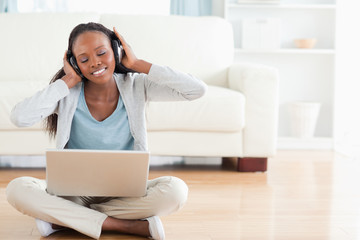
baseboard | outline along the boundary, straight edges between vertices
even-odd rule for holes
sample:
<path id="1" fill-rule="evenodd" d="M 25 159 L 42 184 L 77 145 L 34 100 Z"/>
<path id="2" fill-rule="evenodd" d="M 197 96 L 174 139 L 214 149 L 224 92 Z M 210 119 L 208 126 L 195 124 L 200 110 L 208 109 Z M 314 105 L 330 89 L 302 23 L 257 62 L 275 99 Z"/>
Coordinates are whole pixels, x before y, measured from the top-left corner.
<path id="1" fill-rule="evenodd" d="M 282 137 L 278 138 L 277 147 L 278 150 L 334 150 L 334 145 L 332 138 L 299 138 Z M 45 156 L 0 156 L 0 167 L 28 168 L 44 168 L 46 165 Z M 191 157 L 172 157 L 156 156 L 152 156 L 150 161 L 152 165 L 177 164 L 185 164 L 189 165 L 193 164 L 197 164 L 216 165 L 221 164 L 221 158 L 213 158 Z"/>
<path id="2" fill-rule="evenodd" d="M 340 144 L 336 144 L 335 147 L 335 151 L 340 154 L 348 158 L 359 160 L 360 160 L 360 146 L 352 145 Z"/>
<path id="3" fill-rule="evenodd" d="M 299 138 L 283 137 L 279 137 L 278 140 L 277 145 L 277 149 L 280 150 L 332 150 L 334 149 L 334 145 L 333 138 L 318 137 L 310 138 Z"/>
<path id="4" fill-rule="evenodd" d="M 177 165 L 181 164 L 192 165 L 200 164 L 207 165 L 221 165 L 221 158 L 211 157 L 190 157 L 168 156 L 151 156 L 150 159 L 150 166 L 171 165 Z M 46 168 L 46 161 L 45 156 L 28 156 L 0 156 L 0 168 Z"/>
<path id="5" fill-rule="evenodd" d="M 9 168 L 45 168 L 46 164 L 46 161 L 45 156 L 31 155 L 27 156 L 27 155 L 22 156 L 16 155 L 18 156 L 0 156 L 0 167 Z"/>

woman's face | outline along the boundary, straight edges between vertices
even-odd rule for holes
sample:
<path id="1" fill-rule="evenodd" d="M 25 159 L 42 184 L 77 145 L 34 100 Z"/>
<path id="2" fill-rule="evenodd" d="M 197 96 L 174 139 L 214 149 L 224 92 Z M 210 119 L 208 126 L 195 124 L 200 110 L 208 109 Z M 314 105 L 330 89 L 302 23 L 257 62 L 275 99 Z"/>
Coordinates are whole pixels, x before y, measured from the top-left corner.
<path id="1" fill-rule="evenodd" d="M 102 84 L 106 83 L 111 80 L 115 69 L 115 61 L 113 52 L 109 38 L 104 34 L 100 32 L 92 31 L 83 33 L 78 36 L 73 45 L 72 53 L 75 57 L 82 74 L 90 81 L 98 84 Z"/>

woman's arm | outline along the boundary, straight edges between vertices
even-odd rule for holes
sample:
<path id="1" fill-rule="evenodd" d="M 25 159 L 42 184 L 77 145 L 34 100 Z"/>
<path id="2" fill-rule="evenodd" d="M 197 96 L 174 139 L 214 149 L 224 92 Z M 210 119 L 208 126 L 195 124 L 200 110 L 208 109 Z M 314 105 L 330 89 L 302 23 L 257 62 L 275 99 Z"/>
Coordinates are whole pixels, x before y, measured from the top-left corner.
<path id="1" fill-rule="evenodd" d="M 69 94 L 69 88 L 63 80 L 58 80 L 48 86 L 44 89 L 38 92 L 31 97 L 25 99 L 21 102 L 15 105 L 16 106 L 12 109 L 10 118 L 13 124 L 19 127 L 27 127 L 31 126 L 40 121 L 44 119 L 53 113 L 55 113 L 57 109 L 58 103 L 60 100 Z"/>
<path id="2" fill-rule="evenodd" d="M 34 96 L 27 98 L 21 102 L 16 105 L 12 110 L 11 115 L 11 120 L 16 126 L 21 127 L 26 127 L 31 126 L 40 121 L 44 119 L 50 115 L 56 112 L 57 107 L 60 100 L 69 94 L 69 89 L 73 87 L 81 81 L 81 77 L 78 75 L 76 73 L 67 60 L 66 51 L 63 58 L 64 67 L 63 67 L 65 74 L 62 78 L 52 83 L 47 87 L 41 91 L 37 92 Z"/>
<path id="3" fill-rule="evenodd" d="M 167 67 L 152 64 L 146 61 L 137 58 L 129 45 L 122 36 L 118 33 L 114 26 L 114 31 L 116 35 L 120 40 L 125 51 L 125 55 L 121 61 L 124 66 L 137 72 L 147 74 L 145 75 L 139 75 L 145 77 L 144 82 L 147 96 L 147 100 L 154 101 L 165 101 L 188 100 L 194 100 L 204 95 L 207 88 L 206 84 L 198 79 L 191 75 L 180 72 Z"/>
<path id="4" fill-rule="evenodd" d="M 125 54 L 122 59 L 121 62 L 126 68 L 131 69 L 139 73 L 143 73 L 148 74 L 150 70 L 152 64 L 143 60 L 137 58 L 130 46 L 125 40 L 122 35 L 120 35 L 117 31 L 115 27 L 113 29 L 115 34 L 119 39 L 125 52 Z"/>
<path id="5" fill-rule="evenodd" d="M 147 100 L 152 101 L 175 101 L 190 100 L 194 100 L 203 96 L 207 90 L 207 86 L 205 83 L 191 75 L 173 69 L 169 67 L 161 66 L 153 64 L 148 75 L 145 78 L 145 85 L 147 96 Z"/>

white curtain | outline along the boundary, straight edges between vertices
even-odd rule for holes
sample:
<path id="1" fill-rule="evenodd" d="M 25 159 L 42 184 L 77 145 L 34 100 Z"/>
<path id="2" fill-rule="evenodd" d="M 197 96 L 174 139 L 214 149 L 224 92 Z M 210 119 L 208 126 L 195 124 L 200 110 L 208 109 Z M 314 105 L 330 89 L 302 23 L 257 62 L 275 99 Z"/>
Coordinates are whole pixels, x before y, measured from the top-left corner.
<path id="1" fill-rule="evenodd" d="M 17 0 L 18 4 L 18 11 L 21 12 L 65 12 L 67 9 L 67 0 Z"/>
<path id="2" fill-rule="evenodd" d="M 170 0 L 100 0 L 102 1 L 96 0 L 0 0 L 0 12 L 71 12 L 88 12 L 111 13 L 134 14 L 146 14 L 165 15 L 169 15 L 170 11 Z"/>
<path id="3" fill-rule="evenodd" d="M 0 12 L 16 12 L 18 11 L 17 6 L 17 0 L 0 0 Z"/>
<path id="4" fill-rule="evenodd" d="M 212 15 L 212 0 L 171 0 L 171 11 L 170 9 L 171 14 L 175 15 L 196 16 L 203 16 Z"/>

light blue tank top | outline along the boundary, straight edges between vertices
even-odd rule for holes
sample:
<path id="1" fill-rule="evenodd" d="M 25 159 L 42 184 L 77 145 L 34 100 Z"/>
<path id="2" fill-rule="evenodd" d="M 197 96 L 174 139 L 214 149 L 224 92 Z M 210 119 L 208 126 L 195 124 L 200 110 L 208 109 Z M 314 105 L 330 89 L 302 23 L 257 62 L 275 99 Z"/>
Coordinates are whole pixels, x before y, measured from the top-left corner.
<path id="1" fill-rule="evenodd" d="M 71 128 L 70 139 L 67 145 L 67 148 L 72 149 L 83 149 L 106 150 L 133 150 L 134 140 L 131 134 L 126 110 L 120 95 L 118 103 L 115 111 L 106 119 L 100 122 L 95 119 L 91 114 L 86 103 L 84 93 L 84 85 L 83 83 L 76 111 L 73 118 Z"/>

